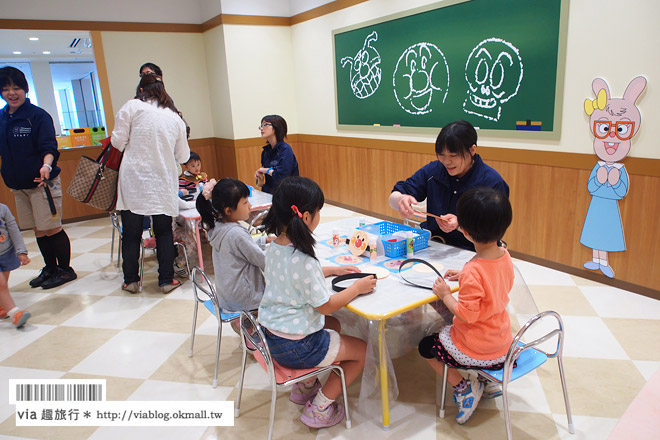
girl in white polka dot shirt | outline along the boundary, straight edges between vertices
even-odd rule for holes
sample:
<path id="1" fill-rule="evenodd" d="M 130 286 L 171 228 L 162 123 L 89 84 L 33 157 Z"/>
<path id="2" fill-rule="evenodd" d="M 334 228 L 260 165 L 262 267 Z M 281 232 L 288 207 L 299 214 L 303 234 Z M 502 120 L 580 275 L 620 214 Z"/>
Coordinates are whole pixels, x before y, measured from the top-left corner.
<path id="1" fill-rule="evenodd" d="M 266 288 L 259 307 L 259 320 L 264 329 L 273 358 L 284 367 L 299 369 L 326 366 L 338 361 L 344 370 L 347 385 L 353 382 L 364 368 L 366 343 L 358 338 L 340 334 L 340 324 L 335 318 L 327 316 L 343 307 L 358 295 L 371 292 L 376 287 L 376 279 L 372 276 L 359 279 L 343 291 L 330 295 L 323 278 L 360 271 L 355 266 L 331 267 L 322 267 L 315 256 L 313 232 L 320 220 L 320 210 L 324 203 L 323 192 L 314 181 L 301 177 L 289 177 L 282 181 L 273 194 L 273 204 L 264 221 L 266 231 L 278 235 L 266 252 L 266 265 L 265 272 Z M 340 378 L 331 374 L 323 387 L 316 378 L 295 385 L 290 400 L 298 404 L 305 405 L 300 420 L 309 427 L 318 428 L 331 426 L 340 422 L 344 416 L 344 406 L 334 401 L 342 390 Z"/>

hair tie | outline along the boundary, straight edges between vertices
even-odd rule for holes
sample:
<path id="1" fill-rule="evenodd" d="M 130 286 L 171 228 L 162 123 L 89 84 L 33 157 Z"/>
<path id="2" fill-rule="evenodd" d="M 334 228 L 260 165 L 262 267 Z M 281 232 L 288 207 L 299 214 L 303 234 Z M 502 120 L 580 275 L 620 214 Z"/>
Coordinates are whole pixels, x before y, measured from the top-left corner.
<path id="1" fill-rule="evenodd" d="M 291 205 L 291 208 L 294 213 L 295 214 L 300 218 L 302 219 L 303 215 L 300 212 L 297 206 L 295 205 Z"/>

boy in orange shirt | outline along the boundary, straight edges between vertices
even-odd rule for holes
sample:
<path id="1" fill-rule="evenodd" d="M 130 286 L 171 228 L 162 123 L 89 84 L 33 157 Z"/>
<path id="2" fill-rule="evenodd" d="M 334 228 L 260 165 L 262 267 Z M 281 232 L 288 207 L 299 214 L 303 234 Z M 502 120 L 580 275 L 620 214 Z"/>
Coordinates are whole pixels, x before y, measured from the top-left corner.
<path id="1" fill-rule="evenodd" d="M 506 195 L 492 188 L 473 188 L 462 195 L 457 206 L 458 228 L 470 242 L 475 244 L 476 255 L 459 271 L 449 269 L 445 275 L 446 279 L 459 281 L 458 301 L 451 295 L 450 288 L 440 276 L 435 282 L 432 290 L 454 315 L 453 325 L 442 328 L 439 333 L 424 338 L 419 345 L 419 352 L 439 375 L 443 374 L 443 364 L 450 368 L 448 372 L 448 381 L 454 388 L 454 399 L 458 406 L 457 422 L 462 425 L 470 418 L 483 394 L 486 384 L 475 378 L 464 379 L 457 369 L 501 369 L 507 352 L 512 342 L 510 319 L 505 309 L 509 301 L 508 295 L 513 285 L 514 275 L 512 260 L 506 249 L 498 246 L 498 241 L 502 238 L 512 219 L 512 208 Z M 489 385 L 488 398 L 502 394 L 496 384 Z"/>

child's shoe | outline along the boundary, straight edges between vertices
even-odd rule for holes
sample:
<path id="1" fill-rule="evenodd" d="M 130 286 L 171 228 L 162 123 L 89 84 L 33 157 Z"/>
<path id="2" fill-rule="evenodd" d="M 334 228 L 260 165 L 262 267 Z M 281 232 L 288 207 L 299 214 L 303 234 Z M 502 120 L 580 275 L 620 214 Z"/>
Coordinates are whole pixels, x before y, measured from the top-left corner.
<path id="1" fill-rule="evenodd" d="M 463 424 L 469 420 L 477 406 L 480 399 L 483 393 L 484 387 L 483 383 L 476 379 L 470 378 L 467 382 L 467 388 L 461 392 L 454 392 L 454 400 L 457 404 L 458 408 L 458 413 L 456 417 L 457 423 Z"/>
<path id="2" fill-rule="evenodd" d="M 23 310 L 16 312 L 13 317 L 13 323 L 16 327 L 17 329 L 23 327 L 28 320 L 31 316 L 31 314 L 27 311 L 21 311 Z"/>
<path id="3" fill-rule="evenodd" d="M 484 389 L 483 393 L 482 398 L 487 399 L 492 399 L 500 396 L 503 394 L 501 386 L 495 382 L 487 381 L 483 382 L 484 384 Z"/>
<path id="4" fill-rule="evenodd" d="M 301 415 L 300 421 L 310 428 L 325 428 L 333 426 L 340 422 L 344 417 L 344 406 L 340 403 L 334 402 L 323 410 L 319 410 L 317 406 L 308 401 L 307 401 Z"/>
<path id="5" fill-rule="evenodd" d="M 322 386 L 320 382 L 317 378 L 311 388 L 306 387 L 303 382 L 298 382 L 293 385 L 292 392 L 290 396 L 290 401 L 296 404 L 301 405 L 305 405 L 309 401 L 313 400 L 316 395 Z"/>
<path id="6" fill-rule="evenodd" d="M 0 320 L 3 320 L 8 318 L 9 317 L 6 310 L 4 310 L 1 306 L 0 308 Z"/>

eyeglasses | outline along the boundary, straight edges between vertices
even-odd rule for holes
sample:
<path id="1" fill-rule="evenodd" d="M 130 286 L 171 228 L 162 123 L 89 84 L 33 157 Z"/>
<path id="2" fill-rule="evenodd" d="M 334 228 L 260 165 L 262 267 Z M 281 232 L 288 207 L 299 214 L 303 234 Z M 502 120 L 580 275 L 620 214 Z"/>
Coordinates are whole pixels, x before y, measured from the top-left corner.
<path id="1" fill-rule="evenodd" d="M 272 126 L 272 124 L 270 123 L 265 123 L 261 124 L 258 128 L 259 130 L 263 129 L 268 126 Z"/>
<path id="2" fill-rule="evenodd" d="M 611 121 L 594 121 L 593 132 L 598 139 L 606 139 L 610 134 L 613 126 L 615 127 L 614 134 L 618 139 L 624 141 L 629 139 L 633 136 L 634 132 L 635 123 L 631 121 L 619 121 L 614 123 Z"/>

